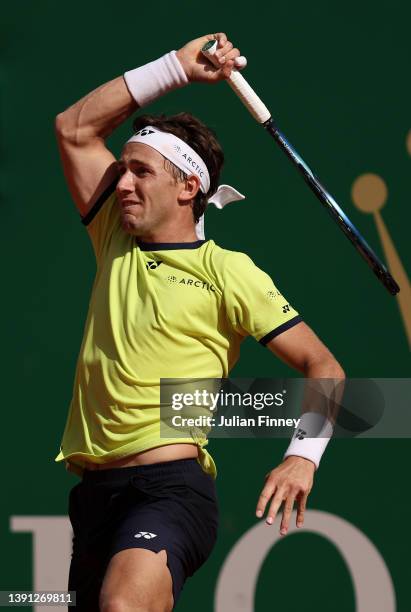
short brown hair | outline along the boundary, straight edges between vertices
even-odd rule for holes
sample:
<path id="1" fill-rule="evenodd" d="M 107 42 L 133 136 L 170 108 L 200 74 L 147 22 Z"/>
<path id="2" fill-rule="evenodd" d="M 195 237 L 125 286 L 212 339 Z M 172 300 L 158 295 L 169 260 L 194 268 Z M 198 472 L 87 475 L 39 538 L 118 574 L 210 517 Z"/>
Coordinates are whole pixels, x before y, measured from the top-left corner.
<path id="1" fill-rule="evenodd" d="M 205 161 L 210 177 L 210 188 L 206 194 L 199 190 L 194 200 L 193 207 L 193 214 L 196 224 L 206 209 L 208 199 L 217 190 L 221 171 L 224 161 L 224 154 L 214 132 L 198 119 L 189 113 L 184 112 L 172 116 L 147 114 L 139 116 L 133 121 L 133 129 L 135 133 L 149 125 L 157 128 L 162 131 L 171 133 L 183 140 Z M 165 160 L 165 168 L 170 171 L 176 180 L 183 180 L 187 176 L 169 160 Z"/>

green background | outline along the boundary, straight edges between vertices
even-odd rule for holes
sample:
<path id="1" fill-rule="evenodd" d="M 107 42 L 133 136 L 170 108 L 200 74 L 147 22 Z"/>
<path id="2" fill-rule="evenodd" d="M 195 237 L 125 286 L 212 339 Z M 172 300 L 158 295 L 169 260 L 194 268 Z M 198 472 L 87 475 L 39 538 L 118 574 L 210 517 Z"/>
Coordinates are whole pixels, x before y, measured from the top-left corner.
<path id="1" fill-rule="evenodd" d="M 94 271 L 92 248 L 64 183 L 54 135 L 54 117 L 93 88 L 202 34 L 224 30 L 249 59 L 245 75 L 269 107 L 283 132 L 316 172 L 379 255 L 383 255 L 373 218 L 358 211 L 349 197 L 353 181 L 364 172 L 375 172 L 385 180 L 390 195 L 382 214 L 407 272 L 411 271 L 409 191 L 410 159 L 404 144 L 410 125 L 411 92 L 409 85 L 411 11 L 405 3 L 343 2 L 222 4 L 211 2 L 104 3 L 95 1 L 60 3 L 41 1 L 15 2 L 4 8 L 0 25 L 1 67 L 1 180 L 3 288 L 3 378 L 2 425 L 3 486 L 0 529 L 2 548 L 0 589 L 32 589 L 31 536 L 9 532 L 9 516 L 66 514 L 67 493 L 76 480 L 53 462 L 64 426 Z M 332 350 L 350 377 L 409 377 L 410 352 L 396 300 L 386 292 L 304 184 L 288 160 L 251 117 L 224 82 L 212 87 L 197 84 L 171 94 L 149 107 L 154 112 L 190 111 L 216 130 L 227 157 L 222 181 L 233 185 L 248 196 L 246 201 L 207 214 L 205 234 L 226 248 L 244 251 L 268 272 L 310 326 Z M 408 520 L 411 497 L 408 482 L 410 441 L 406 440 L 335 440 L 327 451 L 310 498 L 310 507 L 341 515 L 362 530 L 382 553 L 394 581 L 399 611 L 409 610 Z M 254 510 L 264 475 L 280 461 L 286 441 L 213 440 L 209 447 L 219 467 L 218 486 L 222 510 L 222 526 L 218 544 L 210 560 L 186 586 L 177 610 L 212 611 L 215 579 L 230 548 L 255 523 Z M 303 591 L 305 611 L 355 610 L 350 576 L 334 547 L 318 536 L 303 534 L 285 540 L 269 554 L 259 577 L 255 610 L 301 610 L 295 589 Z M 253 340 L 246 341 L 234 377 L 288 377 L 293 373 Z M 131 121 L 110 138 L 109 145 L 116 155 L 130 132 Z"/>

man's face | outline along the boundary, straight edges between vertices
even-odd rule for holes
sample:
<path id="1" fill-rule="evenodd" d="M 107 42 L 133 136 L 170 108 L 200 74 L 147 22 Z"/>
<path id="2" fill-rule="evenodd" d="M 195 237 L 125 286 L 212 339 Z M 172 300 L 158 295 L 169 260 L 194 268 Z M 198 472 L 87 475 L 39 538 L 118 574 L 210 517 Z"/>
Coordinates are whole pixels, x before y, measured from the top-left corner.
<path id="1" fill-rule="evenodd" d="M 172 175 L 165 169 L 163 156 L 151 147 L 141 143 L 129 143 L 124 146 L 118 165 L 120 176 L 116 189 L 119 203 L 122 226 L 127 233 L 150 239 L 152 232 L 166 227 L 178 217 L 179 209 L 178 197 L 183 187 L 182 183 L 177 183 Z"/>

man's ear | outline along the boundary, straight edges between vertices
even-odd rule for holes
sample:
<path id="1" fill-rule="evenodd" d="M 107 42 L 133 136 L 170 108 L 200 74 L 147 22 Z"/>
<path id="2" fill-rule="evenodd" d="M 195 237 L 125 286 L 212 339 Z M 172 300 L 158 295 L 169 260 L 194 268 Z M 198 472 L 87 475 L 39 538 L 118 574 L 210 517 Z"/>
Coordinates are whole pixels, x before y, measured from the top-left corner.
<path id="1" fill-rule="evenodd" d="M 184 204 L 194 199 L 198 192 L 200 188 L 200 180 L 197 175 L 189 175 L 182 184 L 182 188 L 180 192 L 178 197 L 178 201 Z"/>

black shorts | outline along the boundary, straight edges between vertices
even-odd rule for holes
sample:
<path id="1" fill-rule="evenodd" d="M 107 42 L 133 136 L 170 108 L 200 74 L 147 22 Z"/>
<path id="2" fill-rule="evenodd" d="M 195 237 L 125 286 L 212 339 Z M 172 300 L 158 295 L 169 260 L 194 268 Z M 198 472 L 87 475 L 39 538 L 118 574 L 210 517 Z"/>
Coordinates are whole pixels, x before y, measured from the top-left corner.
<path id="1" fill-rule="evenodd" d="M 69 578 L 69 590 L 76 591 L 77 603 L 73 609 L 90 612 L 99 612 L 98 598 L 107 566 L 112 556 L 123 549 L 142 548 L 158 552 L 165 549 L 167 553 L 167 562 L 172 578 L 174 602 L 176 603 L 186 578 L 192 575 L 208 558 L 216 541 L 218 522 L 218 509 L 214 479 L 203 471 L 196 459 L 184 459 L 154 464 L 84 472 L 83 480 L 70 491 L 69 502 L 69 515 L 73 530 L 73 548 Z"/>

